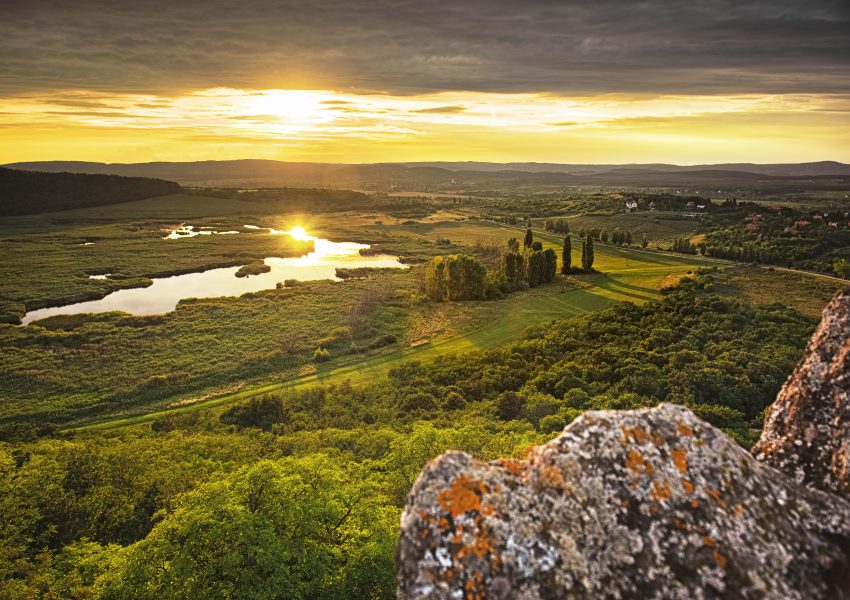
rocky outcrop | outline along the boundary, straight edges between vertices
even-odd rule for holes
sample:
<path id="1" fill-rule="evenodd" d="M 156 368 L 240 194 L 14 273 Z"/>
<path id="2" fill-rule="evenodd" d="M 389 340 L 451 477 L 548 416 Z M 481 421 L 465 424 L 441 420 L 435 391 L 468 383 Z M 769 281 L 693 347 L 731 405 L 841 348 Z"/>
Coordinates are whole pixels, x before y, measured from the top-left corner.
<path id="1" fill-rule="evenodd" d="M 727 436 L 680 406 L 666 404 L 645 410 L 588 412 L 568 426 L 558 438 L 533 450 L 528 461 L 479 462 L 462 453 L 448 453 L 427 465 L 412 489 L 403 516 L 397 551 L 398 598 L 775 598 L 779 599 L 850 598 L 850 503 L 847 499 L 848 433 L 848 324 L 850 320 L 850 292 L 834 298 L 803 359 L 786 385 L 770 415 L 756 459 Z"/>
<path id="2" fill-rule="evenodd" d="M 762 437 L 753 452 L 758 459 L 790 475 L 798 482 L 814 488 L 830 491 L 850 500 L 850 287 L 835 296 L 825 310 L 821 323 L 810 341 L 803 359 L 798 365 L 780 392 L 768 415 Z"/>

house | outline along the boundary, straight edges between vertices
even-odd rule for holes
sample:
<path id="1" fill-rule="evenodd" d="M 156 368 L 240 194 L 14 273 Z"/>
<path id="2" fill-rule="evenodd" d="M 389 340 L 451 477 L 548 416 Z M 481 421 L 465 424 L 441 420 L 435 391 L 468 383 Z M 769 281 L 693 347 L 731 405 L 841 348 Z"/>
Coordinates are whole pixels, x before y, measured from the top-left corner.
<path id="1" fill-rule="evenodd" d="M 626 208 L 630 211 L 635 211 L 638 207 L 638 205 L 637 201 L 633 200 L 627 200 L 625 204 Z"/>
<path id="2" fill-rule="evenodd" d="M 656 205 L 654 201 L 651 201 L 648 206 L 650 211 L 652 211 L 656 210 Z"/>

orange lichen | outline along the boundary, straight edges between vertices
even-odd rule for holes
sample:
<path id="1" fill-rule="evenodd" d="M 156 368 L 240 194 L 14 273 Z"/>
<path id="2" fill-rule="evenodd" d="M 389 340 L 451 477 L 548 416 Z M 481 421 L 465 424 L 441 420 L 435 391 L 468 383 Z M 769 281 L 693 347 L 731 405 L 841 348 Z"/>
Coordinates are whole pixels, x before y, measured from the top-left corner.
<path id="1" fill-rule="evenodd" d="M 726 509 L 728 505 L 726 501 L 722 497 L 719 490 L 712 488 L 708 488 L 707 491 L 708 495 L 719 505 L 723 508 Z"/>
<path id="2" fill-rule="evenodd" d="M 661 501 L 669 499 L 671 496 L 671 492 L 669 486 L 666 481 L 659 482 L 654 480 L 653 485 L 653 499 L 657 501 Z"/>
<path id="3" fill-rule="evenodd" d="M 694 492 L 694 486 L 691 482 L 684 478 L 680 478 L 680 481 L 686 493 L 691 494 Z"/>
<path id="4" fill-rule="evenodd" d="M 691 506 L 691 508 L 696 509 L 699 507 L 699 502 L 696 500 L 692 500 L 690 504 Z"/>
<path id="5" fill-rule="evenodd" d="M 690 437 L 694 435 L 693 429 L 680 421 L 677 425 L 677 429 L 680 434 L 684 436 Z"/>
<path id="6" fill-rule="evenodd" d="M 727 560 L 725 556 L 717 550 L 714 550 L 712 553 L 713 558 L 719 567 L 724 568 L 726 564 Z"/>
<path id="7" fill-rule="evenodd" d="M 486 485 L 479 481 L 474 481 L 466 475 L 461 475 L 452 482 L 450 489 L 441 491 L 437 499 L 442 509 L 450 513 L 453 518 L 470 511 L 482 511 L 481 496 L 488 491 Z"/>
<path id="8" fill-rule="evenodd" d="M 653 465 L 644 458 L 645 457 L 632 448 L 627 453 L 625 465 L 633 474 L 638 475 L 642 473 L 649 475 L 655 474 Z"/>
<path id="9" fill-rule="evenodd" d="M 563 475 L 560 470 L 555 467 L 547 466 L 539 470 L 539 476 L 541 483 L 549 486 L 556 487 L 569 491 L 571 488 L 567 483 L 563 477 Z"/>
<path id="10" fill-rule="evenodd" d="M 525 462 L 514 459 L 500 459 L 500 464 L 510 472 L 517 476 L 521 476 L 525 474 L 526 466 Z"/>
<path id="11" fill-rule="evenodd" d="M 642 429 L 638 427 L 631 428 L 623 426 L 621 428 L 624 434 L 624 442 L 627 442 L 629 438 L 632 438 L 637 444 L 642 445 L 650 441 L 650 435 Z"/>
<path id="12" fill-rule="evenodd" d="M 684 448 L 676 448 L 672 450 L 671 449 L 670 454 L 672 459 L 677 468 L 682 472 L 687 472 L 688 468 L 687 456 Z"/>
<path id="13" fill-rule="evenodd" d="M 734 508 L 735 517 L 739 517 L 743 512 L 744 510 L 742 505 L 740 504 L 736 504 Z"/>

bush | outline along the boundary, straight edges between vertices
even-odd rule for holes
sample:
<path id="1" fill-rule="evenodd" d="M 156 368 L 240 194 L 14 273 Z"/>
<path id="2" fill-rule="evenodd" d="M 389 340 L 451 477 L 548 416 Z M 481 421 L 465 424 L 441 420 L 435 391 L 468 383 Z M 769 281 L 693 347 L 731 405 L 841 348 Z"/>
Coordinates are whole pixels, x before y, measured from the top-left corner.
<path id="1" fill-rule="evenodd" d="M 564 418 L 556 413 L 545 417 L 540 420 L 540 431 L 547 434 L 557 433 L 562 431 L 566 425 Z"/>
<path id="2" fill-rule="evenodd" d="M 374 348 L 373 349 L 387 346 L 396 343 L 397 339 L 395 335 L 390 334 L 386 334 L 377 338 L 370 344 L 370 348 Z"/>
<path id="3" fill-rule="evenodd" d="M 313 361 L 318 362 L 324 362 L 330 359 L 330 352 L 322 347 L 317 347 L 313 354 Z"/>

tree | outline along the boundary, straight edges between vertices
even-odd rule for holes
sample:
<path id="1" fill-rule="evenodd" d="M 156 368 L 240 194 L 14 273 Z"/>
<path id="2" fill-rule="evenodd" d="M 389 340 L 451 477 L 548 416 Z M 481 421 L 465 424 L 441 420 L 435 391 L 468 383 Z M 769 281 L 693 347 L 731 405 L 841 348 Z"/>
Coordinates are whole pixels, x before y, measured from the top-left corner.
<path id="1" fill-rule="evenodd" d="M 543 262 L 544 266 L 543 275 L 543 281 L 547 283 L 553 281 L 557 270 L 557 254 L 553 249 L 549 248 L 543 251 Z"/>
<path id="2" fill-rule="evenodd" d="M 629 246 L 632 244 L 633 240 L 631 232 L 627 230 L 624 234 L 624 236 L 623 240 L 626 245 Z"/>
<path id="3" fill-rule="evenodd" d="M 561 270 L 562 274 L 568 274 L 571 270 L 571 242 L 570 235 L 566 234 L 564 238 L 563 244 L 562 255 L 562 265 Z"/>
<path id="4" fill-rule="evenodd" d="M 517 252 L 508 251 L 501 255 L 499 265 L 499 271 L 502 276 L 507 289 L 502 291 L 512 291 L 516 289 L 519 282 L 525 280 L 525 275 L 523 261 L 523 255 Z"/>
<path id="5" fill-rule="evenodd" d="M 179 497 L 174 507 L 143 540 L 120 550 L 114 560 L 115 567 L 105 576 L 105 597 L 134 599 L 231 598 L 285 597 L 290 598 L 343 597 L 389 597 L 395 587 L 391 557 L 396 516 L 380 507 L 380 493 L 367 482 L 366 473 L 353 468 L 345 469 L 320 453 L 305 458 L 258 462 Z"/>
<path id="6" fill-rule="evenodd" d="M 533 251 L 538 252 L 543 250 L 543 247 L 542 242 L 538 241 L 534 241 L 531 247 Z"/>
<path id="7" fill-rule="evenodd" d="M 837 276 L 844 278 L 850 278 L 850 262 L 847 258 L 841 258 L 835 259 L 834 264 L 834 271 Z"/>
<path id="8" fill-rule="evenodd" d="M 526 231 L 524 241 L 524 247 L 529 248 L 532 246 L 533 242 L 533 234 L 530 226 L 529 226 Z"/>
<path id="9" fill-rule="evenodd" d="M 483 298 L 486 291 L 485 279 L 486 275 L 486 269 L 482 263 L 475 258 L 464 254 L 437 256 L 426 267 L 424 284 L 426 295 L 434 301 L 454 301 Z"/>
<path id="10" fill-rule="evenodd" d="M 497 413 L 500 419 L 507 421 L 517 419 L 525 403 L 524 399 L 515 392 L 511 391 L 505 391 L 500 394 L 497 401 Z"/>
<path id="11" fill-rule="evenodd" d="M 642 248 L 646 248 L 648 246 L 649 242 L 649 241 L 645 233 L 642 236 L 641 242 L 641 246 Z"/>
<path id="12" fill-rule="evenodd" d="M 508 240 L 507 245 L 510 251 L 513 252 L 519 252 L 519 243 L 517 239 L 512 237 Z"/>
<path id="13" fill-rule="evenodd" d="M 544 280 L 544 262 L 543 253 L 539 251 L 526 251 L 524 255 L 525 263 L 525 269 L 526 279 L 530 287 L 535 287 Z"/>
<path id="14" fill-rule="evenodd" d="M 425 292 L 431 300 L 442 302 L 446 300 L 445 265 L 445 259 L 441 256 L 435 256 L 428 264 L 425 271 L 424 282 Z"/>
<path id="15" fill-rule="evenodd" d="M 600 241 L 603 243 L 607 243 L 609 238 L 609 233 L 608 235 L 607 229 L 603 228 L 600 233 Z"/>
<path id="16" fill-rule="evenodd" d="M 593 266 L 594 258 L 593 238 L 591 235 L 587 235 L 584 241 L 582 249 L 582 268 L 586 271 L 591 271 Z"/>

